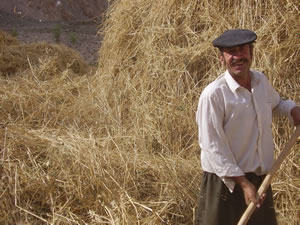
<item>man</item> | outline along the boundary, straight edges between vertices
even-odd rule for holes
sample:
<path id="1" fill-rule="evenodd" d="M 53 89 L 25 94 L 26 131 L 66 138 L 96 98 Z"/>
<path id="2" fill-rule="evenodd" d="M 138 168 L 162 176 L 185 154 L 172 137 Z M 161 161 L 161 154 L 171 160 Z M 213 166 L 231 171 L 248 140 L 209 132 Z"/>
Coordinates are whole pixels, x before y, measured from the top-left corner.
<path id="1" fill-rule="evenodd" d="M 253 57 L 253 44 L 258 36 L 252 31 L 243 29 L 227 30 L 212 42 L 220 51 L 220 60 L 227 70 L 204 89 L 200 97 L 196 115 L 196 119 L 199 129 L 199 142 L 201 149 L 201 164 L 204 171 L 198 207 L 196 214 L 195 225 L 236 225 L 248 205 L 251 201 L 255 203 L 259 209 L 254 212 L 248 223 L 255 225 L 270 225 L 277 224 L 272 195 L 271 186 L 264 195 L 259 196 L 259 200 L 256 199 L 256 192 L 273 163 L 274 149 L 272 137 L 272 115 L 283 115 L 289 117 L 295 126 L 300 124 L 300 109 L 292 100 L 282 100 L 279 95 L 269 83 L 264 74 L 250 69 Z"/>

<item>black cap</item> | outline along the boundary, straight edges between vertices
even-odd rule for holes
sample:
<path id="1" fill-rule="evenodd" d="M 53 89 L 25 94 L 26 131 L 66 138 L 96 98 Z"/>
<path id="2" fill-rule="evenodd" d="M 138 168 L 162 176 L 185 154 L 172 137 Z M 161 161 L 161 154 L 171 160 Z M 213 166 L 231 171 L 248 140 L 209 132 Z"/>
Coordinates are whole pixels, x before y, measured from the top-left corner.
<path id="1" fill-rule="evenodd" d="M 253 31 L 245 29 L 231 29 L 233 30 L 228 30 L 226 31 L 213 41 L 213 46 L 216 47 L 221 48 L 228 47 L 232 47 L 240 45 L 254 42 L 256 40 L 257 36 Z"/>

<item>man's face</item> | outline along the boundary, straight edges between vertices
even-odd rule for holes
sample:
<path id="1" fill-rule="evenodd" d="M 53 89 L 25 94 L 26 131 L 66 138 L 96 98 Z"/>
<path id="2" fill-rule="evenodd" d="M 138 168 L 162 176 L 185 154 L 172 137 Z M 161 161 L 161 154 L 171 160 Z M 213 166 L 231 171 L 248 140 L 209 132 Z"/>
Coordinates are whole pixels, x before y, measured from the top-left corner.
<path id="1" fill-rule="evenodd" d="M 242 45 L 233 47 L 225 48 L 222 49 L 222 53 L 220 57 L 220 59 L 223 64 L 228 70 L 231 75 L 237 77 L 245 76 L 249 75 L 249 73 L 252 61 L 252 50 L 250 46 L 250 44 L 246 44 Z"/>

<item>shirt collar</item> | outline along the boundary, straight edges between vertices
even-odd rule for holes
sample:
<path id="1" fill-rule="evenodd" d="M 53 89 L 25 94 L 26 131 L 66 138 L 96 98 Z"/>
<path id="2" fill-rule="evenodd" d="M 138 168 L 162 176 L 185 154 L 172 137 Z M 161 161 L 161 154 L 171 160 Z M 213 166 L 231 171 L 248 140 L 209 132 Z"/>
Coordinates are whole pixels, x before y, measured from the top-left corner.
<path id="1" fill-rule="evenodd" d="M 230 74 L 228 70 L 226 70 L 225 74 L 225 78 L 228 85 L 231 91 L 234 92 L 240 87 L 241 87 L 239 83 L 235 80 L 234 79 Z M 257 78 L 255 73 L 251 70 L 251 82 L 252 88 L 258 85 L 259 81 L 259 79 Z"/>
<path id="2" fill-rule="evenodd" d="M 225 75 L 225 79 L 231 91 L 234 92 L 240 87 L 241 87 L 233 78 L 230 74 L 228 70 L 226 70 Z"/>
<path id="3" fill-rule="evenodd" d="M 258 76 L 255 72 L 256 71 L 252 71 L 251 69 L 251 83 L 252 87 L 258 86 L 258 85 L 260 81 L 259 77 Z"/>

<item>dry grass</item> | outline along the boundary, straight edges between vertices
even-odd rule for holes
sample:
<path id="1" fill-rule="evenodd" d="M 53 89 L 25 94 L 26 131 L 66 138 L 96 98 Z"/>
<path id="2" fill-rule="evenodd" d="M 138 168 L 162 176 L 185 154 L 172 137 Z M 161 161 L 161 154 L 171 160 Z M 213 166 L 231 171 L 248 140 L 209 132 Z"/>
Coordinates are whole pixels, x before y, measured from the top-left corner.
<path id="1" fill-rule="evenodd" d="M 66 69 L 66 67 L 71 70 L 73 74 L 82 74 L 87 73 L 90 69 L 86 63 L 81 59 L 78 53 L 71 49 L 63 45 L 55 44 L 51 44 L 40 42 L 41 43 L 24 44 L 20 44 L 17 42 L 14 43 L 10 41 L 11 36 L 4 36 L 4 38 L 0 38 L 1 43 L 11 43 L 7 44 L 0 45 L 1 49 L 0 72 L 0 76 L 8 76 L 15 75 L 19 73 L 28 74 L 39 77 L 37 79 L 47 80 Z M 37 65 L 36 71 L 32 71 L 32 68 L 36 66 Z"/>
<path id="2" fill-rule="evenodd" d="M 298 5 L 289 1 L 242 1 L 238 4 L 233 1 L 161 1 L 123 0 L 112 3 L 103 27 L 104 38 L 100 52 L 99 69 L 92 75 L 89 68 L 75 53 L 60 45 L 37 44 L 25 45 L 18 43 L 0 45 L 1 93 L 0 135 L 1 142 L 0 224 L 175 224 L 192 224 L 193 212 L 199 192 L 199 186 L 202 173 L 199 162 L 200 150 L 197 143 L 197 131 L 194 115 L 201 90 L 223 70 L 217 59 L 217 52 L 210 43 L 219 33 L 228 28 L 249 28 L 256 31 L 259 38 L 256 45 L 254 68 L 265 71 L 272 83 L 284 97 L 292 98 L 299 102 L 299 44 Z M 299 219 L 299 157 L 295 150 L 285 162 L 274 181 L 273 186 L 275 192 L 276 208 L 280 224 L 296 224 Z M 281 119 L 274 122 L 275 147 L 278 154 L 292 130 L 286 119 Z M 6 43 L 12 38 L 5 34 L 0 43 Z"/>
<path id="3" fill-rule="evenodd" d="M 7 33 L 3 31 L 0 30 L 0 45 L 1 47 L 13 45 L 19 44 L 19 41 L 14 37 L 10 35 L 7 35 Z"/>

